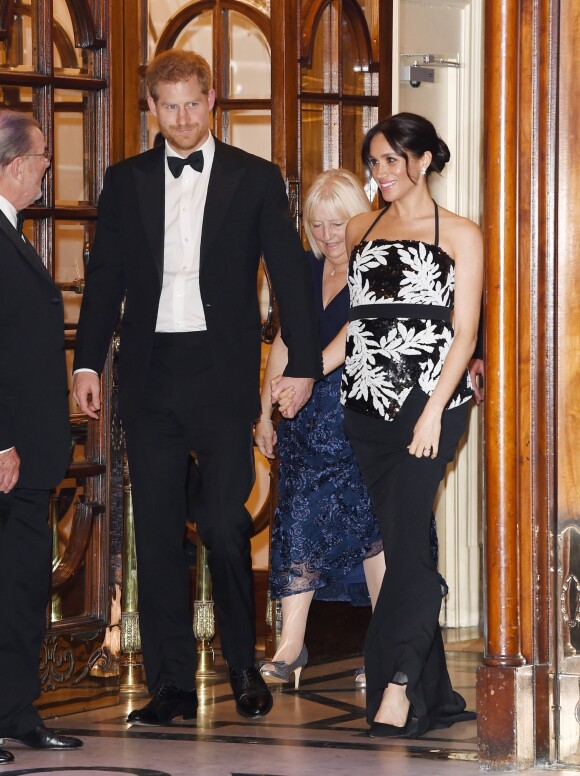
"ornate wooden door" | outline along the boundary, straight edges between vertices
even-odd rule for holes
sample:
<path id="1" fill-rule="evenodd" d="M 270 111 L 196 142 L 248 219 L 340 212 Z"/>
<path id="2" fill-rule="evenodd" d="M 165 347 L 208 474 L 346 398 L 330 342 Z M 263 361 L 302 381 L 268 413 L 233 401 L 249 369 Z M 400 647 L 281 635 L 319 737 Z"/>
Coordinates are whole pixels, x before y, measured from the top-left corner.
<path id="1" fill-rule="evenodd" d="M 0 4 L 0 93 L 2 106 L 34 115 L 41 123 L 53 161 L 46 176 L 41 199 L 26 211 L 25 231 L 63 291 L 65 302 L 67 357 L 70 366 L 83 284 L 84 264 L 92 237 L 98 196 L 109 156 L 110 130 L 109 79 L 111 64 L 109 45 L 110 14 L 108 0 L 3 0 Z M 105 632 L 110 619 L 111 497 L 110 400 L 106 401 L 100 422 L 87 421 L 71 403 L 72 448 L 69 472 L 53 496 L 51 508 L 54 541 L 51 603 L 47 611 L 47 633 L 41 659 L 42 696 L 38 707 L 45 713 L 109 704 L 117 700 L 118 680 Z M 110 381 L 108 368 L 103 378 Z"/>

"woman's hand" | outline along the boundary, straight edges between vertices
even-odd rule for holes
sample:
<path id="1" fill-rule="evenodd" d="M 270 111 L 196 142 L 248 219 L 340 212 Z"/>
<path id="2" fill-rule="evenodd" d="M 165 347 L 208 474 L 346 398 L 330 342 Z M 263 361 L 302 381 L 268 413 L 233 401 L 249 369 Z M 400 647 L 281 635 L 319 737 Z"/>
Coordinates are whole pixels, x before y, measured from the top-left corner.
<path id="1" fill-rule="evenodd" d="M 468 367 L 469 372 L 474 392 L 474 398 L 477 405 L 479 405 L 484 399 L 483 390 L 482 390 L 484 375 L 484 360 L 475 358 L 470 360 Z M 481 386 L 478 382 L 478 375 L 481 379 Z"/>
<path id="2" fill-rule="evenodd" d="M 255 442 L 260 452 L 268 459 L 274 459 L 274 447 L 277 441 L 277 435 L 272 421 L 264 417 L 256 421 L 254 428 L 254 436 Z"/>
<path id="3" fill-rule="evenodd" d="M 413 438 L 411 443 L 408 447 L 409 453 L 419 458 L 424 457 L 429 457 L 433 459 L 437 458 L 441 429 L 441 411 L 434 407 L 431 407 L 427 404 L 416 424 L 413 431 Z"/>
<path id="4" fill-rule="evenodd" d="M 283 416 L 291 406 L 294 400 L 295 388 L 291 385 L 280 393 L 277 397 L 277 403 L 280 412 Z M 276 388 L 282 377 L 282 375 L 279 375 L 270 381 L 271 392 L 274 393 Z"/>

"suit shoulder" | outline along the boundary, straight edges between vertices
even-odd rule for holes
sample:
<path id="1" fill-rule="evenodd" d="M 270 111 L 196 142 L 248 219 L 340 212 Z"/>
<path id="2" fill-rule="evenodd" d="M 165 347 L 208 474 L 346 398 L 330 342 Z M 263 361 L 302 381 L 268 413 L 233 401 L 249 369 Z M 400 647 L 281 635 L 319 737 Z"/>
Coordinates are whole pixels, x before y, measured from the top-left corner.
<path id="1" fill-rule="evenodd" d="M 225 159 L 243 166 L 250 166 L 256 169 L 260 168 L 271 172 L 275 171 L 280 172 L 280 169 L 278 165 L 268 160 L 232 145 L 230 145 L 216 139 L 216 152 Z"/>
<path id="2" fill-rule="evenodd" d="M 162 148 L 154 148 L 132 156 L 114 163 L 109 166 L 107 172 L 114 175 L 122 174 L 136 168 L 149 168 L 157 162 L 164 153 Z"/>

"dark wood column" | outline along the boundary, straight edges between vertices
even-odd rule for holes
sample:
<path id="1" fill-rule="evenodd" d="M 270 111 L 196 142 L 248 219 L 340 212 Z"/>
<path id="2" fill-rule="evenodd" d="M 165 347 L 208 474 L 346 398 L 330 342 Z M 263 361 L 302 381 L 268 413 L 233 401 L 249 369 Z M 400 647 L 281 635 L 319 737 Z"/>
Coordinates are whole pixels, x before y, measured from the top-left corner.
<path id="1" fill-rule="evenodd" d="M 485 157 L 486 321 L 486 398 L 485 421 L 486 449 L 486 605 L 487 627 L 484 663 L 478 674 L 478 726 L 480 764 L 489 769 L 513 769 L 554 762 L 553 673 L 553 581 L 555 492 L 555 363 L 558 357 L 554 323 L 556 234 L 554 228 L 557 75 L 555 54 L 558 30 L 556 5 L 549 0 L 491 0 L 486 9 Z"/>
<path id="2" fill-rule="evenodd" d="M 273 45 L 271 54 L 272 82 L 275 86 L 277 99 L 273 100 L 272 113 L 273 161 L 279 165 L 285 178 L 295 181 L 299 178 L 298 143 L 299 41 L 299 16 L 297 0 L 285 0 L 282 2 L 272 3 L 270 12 L 272 35 L 272 41 L 284 41 L 284 45 Z"/>

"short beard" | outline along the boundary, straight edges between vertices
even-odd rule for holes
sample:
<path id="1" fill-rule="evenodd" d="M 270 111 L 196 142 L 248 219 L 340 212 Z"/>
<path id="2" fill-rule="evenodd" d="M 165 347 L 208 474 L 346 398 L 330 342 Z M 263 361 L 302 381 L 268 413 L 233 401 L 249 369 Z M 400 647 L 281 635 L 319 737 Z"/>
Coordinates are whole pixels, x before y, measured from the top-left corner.
<path id="1" fill-rule="evenodd" d="M 181 127 L 172 127 L 168 128 L 166 138 L 176 150 L 190 151 L 192 147 L 189 142 L 185 145 L 177 133 L 180 130 L 186 129 L 189 131 L 193 130 L 195 132 L 197 125 L 191 125 L 193 126 Z M 197 145 L 201 133 L 198 130 L 194 145 Z"/>

